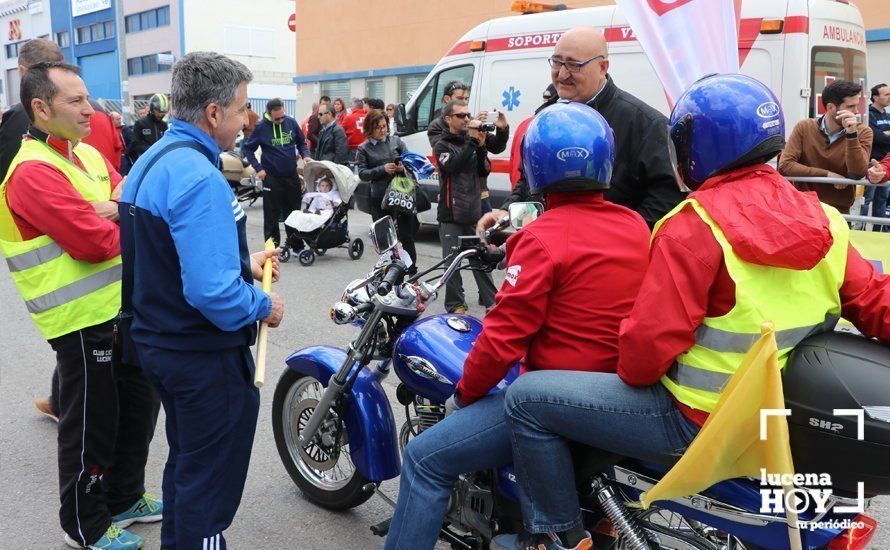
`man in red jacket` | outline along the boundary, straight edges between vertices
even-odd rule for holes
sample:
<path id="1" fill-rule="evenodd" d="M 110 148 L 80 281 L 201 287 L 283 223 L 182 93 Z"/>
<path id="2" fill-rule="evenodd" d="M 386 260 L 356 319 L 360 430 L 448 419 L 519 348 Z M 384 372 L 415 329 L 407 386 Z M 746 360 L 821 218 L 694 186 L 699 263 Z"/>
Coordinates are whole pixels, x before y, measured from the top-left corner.
<path id="1" fill-rule="evenodd" d="M 610 185 L 614 157 L 612 130 L 597 112 L 584 104 L 557 104 L 537 117 L 526 132 L 523 156 L 531 188 L 548 196 L 548 212 L 507 240 L 507 274 L 492 311 L 485 317 L 483 329 L 465 363 L 463 376 L 446 406 L 451 415 L 410 442 L 405 450 L 399 497 L 385 549 L 432 548 L 439 532 L 453 485 L 461 473 L 491 469 L 512 462 L 502 391 L 488 395 L 520 359 L 523 371 L 552 370 L 559 376 L 573 370 L 614 372 L 617 361 L 618 324 L 630 311 L 647 266 L 648 226 L 637 213 L 604 200 L 602 191 Z"/>
<path id="2" fill-rule="evenodd" d="M 574 482 L 569 439 L 619 455 L 668 462 L 684 452 L 704 422 L 739 363 L 738 342 L 756 342 L 762 321 L 773 321 L 782 340 L 779 364 L 783 366 L 794 346 L 810 334 L 830 330 L 841 313 L 866 335 L 890 342 L 890 278 L 881 275 L 848 244 L 849 228 L 835 208 L 820 204 L 814 192 L 801 193 L 767 163 L 784 146 L 784 125 L 781 108 L 769 88 L 743 75 L 716 75 L 698 81 L 678 100 L 671 118 L 671 139 L 683 184 L 696 191 L 656 225 L 648 270 L 630 317 L 620 323 L 618 375 L 597 373 L 529 373 L 510 386 L 505 399 L 526 531 L 533 535 L 495 538 L 492 549 L 536 548 L 532 540 L 549 549 L 571 547 L 578 539 L 582 519 Z"/>
<path id="3" fill-rule="evenodd" d="M 890 154 L 888 154 L 879 162 L 875 160 L 871 160 L 871 165 L 868 171 L 867 177 L 870 182 L 875 184 L 884 183 L 890 181 Z"/>
<path id="4" fill-rule="evenodd" d="M 366 139 L 363 133 L 363 122 L 368 112 L 364 108 L 364 104 L 362 100 L 353 98 L 352 103 L 352 110 L 345 118 L 342 125 L 347 135 L 350 161 L 354 163 L 356 150 Z"/>

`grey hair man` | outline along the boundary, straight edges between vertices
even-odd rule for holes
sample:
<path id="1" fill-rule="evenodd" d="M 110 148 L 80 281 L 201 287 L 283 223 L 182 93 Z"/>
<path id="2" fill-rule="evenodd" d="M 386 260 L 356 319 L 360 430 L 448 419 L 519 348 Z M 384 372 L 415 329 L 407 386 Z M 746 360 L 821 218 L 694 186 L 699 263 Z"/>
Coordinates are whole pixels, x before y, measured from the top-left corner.
<path id="1" fill-rule="evenodd" d="M 167 435 L 170 451 L 163 478 L 164 508 L 161 547 L 226 549 L 222 532 L 231 525 L 243 492 L 255 432 L 259 403 L 258 390 L 253 386 L 254 365 L 249 348 L 255 340 L 259 320 L 277 328 L 284 314 L 283 300 L 252 285 L 254 280 L 262 278 L 262 265 L 268 257 L 273 261 L 273 280 L 278 279 L 278 250 L 248 254 L 245 214 L 216 165 L 220 151 L 231 148 L 239 131 L 246 125 L 247 85 L 253 76 L 243 64 L 216 53 L 194 52 L 183 57 L 173 68 L 170 130 L 133 166 L 121 202 L 122 247 L 124 256 L 123 309 L 133 320 L 128 332 L 143 368 L 158 393 L 167 415 Z"/>

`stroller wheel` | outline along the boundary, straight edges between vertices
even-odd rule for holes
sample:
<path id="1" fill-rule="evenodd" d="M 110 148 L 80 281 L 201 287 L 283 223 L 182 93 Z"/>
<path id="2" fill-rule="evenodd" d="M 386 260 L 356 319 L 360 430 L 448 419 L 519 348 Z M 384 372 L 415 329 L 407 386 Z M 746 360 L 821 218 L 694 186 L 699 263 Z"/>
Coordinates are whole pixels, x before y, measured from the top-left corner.
<path id="1" fill-rule="evenodd" d="M 349 255 L 352 260 L 357 260 L 362 257 L 364 249 L 364 244 L 361 238 L 357 238 L 352 240 L 349 247 Z"/>
<path id="2" fill-rule="evenodd" d="M 311 249 L 306 249 L 299 252 L 298 259 L 301 265 L 306 266 L 310 266 L 314 263 L 316 255 Z"/>
<path id="3" fill-rule="evenodd" d="M 288 262 L 291 258 L 291 252 L 290 248 L 286 247 L 283 247 L 282 250 L 283 251 L 279 253 L 279 258 L 280 262 L 284 263 Z"/>

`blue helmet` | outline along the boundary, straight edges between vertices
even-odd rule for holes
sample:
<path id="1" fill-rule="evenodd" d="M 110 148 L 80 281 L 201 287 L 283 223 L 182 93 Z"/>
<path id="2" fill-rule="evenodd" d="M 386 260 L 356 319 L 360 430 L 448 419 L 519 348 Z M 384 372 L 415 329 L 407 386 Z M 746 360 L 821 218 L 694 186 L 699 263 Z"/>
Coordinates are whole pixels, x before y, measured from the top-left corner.
<path id="1" fill-rule="evenodd" d="M 536 116 L 528 128 L 523 140 L 522 153 L 524 171 L 531 193 L 540 193 L 609 189 L 613 170 L 615 145 L 612 131 L 605 119 L 594 109 L 584 104 L 559 102 L 546 109 Z"/>
<path id="2" fill-rule="evenodd" d="M 743 166 L 767 161 L 783 150 L 785 142 L 784 116 L 778 100 L 769 88 L 753 78 L 739 74 L 709 75 L 694 83 L 677 101 L 670 118 L 670 141 L 679 176 L 690 189 L 697 189 L 710 177 Z"/>

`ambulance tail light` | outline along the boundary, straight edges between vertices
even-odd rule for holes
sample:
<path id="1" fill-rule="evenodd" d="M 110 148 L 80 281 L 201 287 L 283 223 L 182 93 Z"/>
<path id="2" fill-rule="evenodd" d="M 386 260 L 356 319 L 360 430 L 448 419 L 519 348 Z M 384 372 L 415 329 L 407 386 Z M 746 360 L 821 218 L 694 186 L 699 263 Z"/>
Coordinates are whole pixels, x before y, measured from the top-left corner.
<path id="1" fill-rule="evenodd" d="M 784 27 L 784 20 L 780 19 L 764 19 L 761 23 L 760 30 L 760 34 L 781 34 Z"/>
<path id="2" fill-rule="evenodd" d="M 472 41 L 470 44 L 470 52 L 484 51 L 486 43 L 483 39 L 483 41 Z"/>
<path id="3" fill-rule="evenodd" d="M 514 0 L 510 11 L 525 14 L 540 13 L 550 11 L 560 11 L 568 9 L 565 4 L 552 4 L 541 2 L 522 0 Z"/>
<path id="4" fill-rule="evenodd" d="M 826 550 L 866 550 L 877 529 L 877 522 L 873 519 L 864 515 L 858 515 L 855 519 L 853 523 L 859 527 L 846 530 L 829 542 Z"/>

